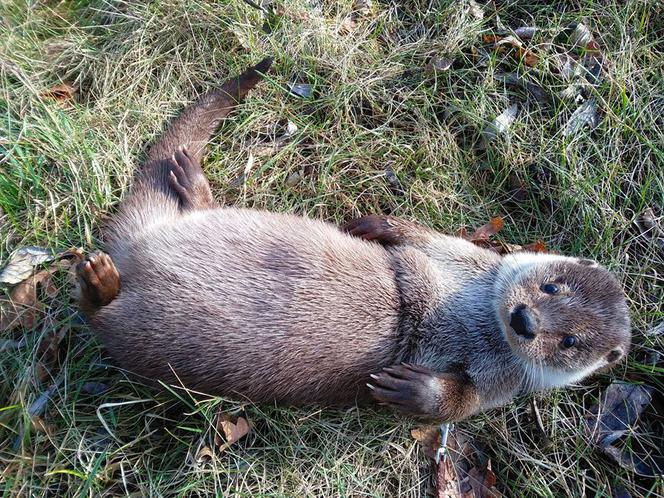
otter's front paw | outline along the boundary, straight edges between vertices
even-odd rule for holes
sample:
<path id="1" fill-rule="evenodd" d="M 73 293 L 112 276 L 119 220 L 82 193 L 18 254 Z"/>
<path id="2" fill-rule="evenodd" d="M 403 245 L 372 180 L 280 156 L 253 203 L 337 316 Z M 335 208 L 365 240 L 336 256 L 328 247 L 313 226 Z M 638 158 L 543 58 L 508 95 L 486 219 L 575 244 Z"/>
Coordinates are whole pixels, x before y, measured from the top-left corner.
<path id="1" fill-rule="evenodd" d="M 412 224 L 403 220 L 387 216 L 379 215 L 369 215 L 351 221 L 342 226 L 342 230 L 354 236 L 365 240 L 377 242 L 384 245 L 397 245 L 405 243 L 407 237 L 408 227 Z"/>
<path id="2" fill-rule="evenodd" d="M 385 367 L 380 373 L 371 376 L 374 380 L 373 384 L 368 384 L 372 391 L 372 395 L 378 402 L 390 406 L 404 415 L 439 421 L 454 421 L 462 419 L 476 412 L 479 406 L 479 398 L 471 381 L 465 376 L 447 373 L 437 373 L 423 367 L 406 364 Z"/>
<path id="3" fill-rule="evenodd" d="M 77 265 L 76 271 L 81 291 L 81 305 L 88 311 L 99 307 L 108 305 L 119 293 L 121 284 L 120 280 L 120 276 L 109 255 L 102 252 L 96 252 L 89 255 Z"/>

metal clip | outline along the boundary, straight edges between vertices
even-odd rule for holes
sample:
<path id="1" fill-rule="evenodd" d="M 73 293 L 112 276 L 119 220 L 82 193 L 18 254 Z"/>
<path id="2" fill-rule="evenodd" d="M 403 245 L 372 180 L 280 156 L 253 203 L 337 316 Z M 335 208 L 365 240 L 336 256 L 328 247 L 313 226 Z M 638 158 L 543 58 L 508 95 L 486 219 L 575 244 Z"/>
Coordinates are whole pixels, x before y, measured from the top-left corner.
<path id="1" fill-rule="evenodd" d="M 440 446 L 437 450 L 435 456 L 435 460 L 436 464 L 439 464 L 441 460 L 447 455 L 447 442 L 450 431 L 454 429 L 454 424 L 450 423 L 444 423 L 440 425 L 441 437 L 441 441 Z"/>

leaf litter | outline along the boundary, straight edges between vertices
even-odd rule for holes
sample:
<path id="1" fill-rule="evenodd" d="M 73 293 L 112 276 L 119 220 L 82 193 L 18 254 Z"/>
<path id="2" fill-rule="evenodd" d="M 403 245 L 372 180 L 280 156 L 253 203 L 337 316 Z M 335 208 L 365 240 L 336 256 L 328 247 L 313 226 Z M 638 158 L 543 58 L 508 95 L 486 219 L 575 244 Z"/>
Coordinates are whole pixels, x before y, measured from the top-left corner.
<path id="1" fill-rule="evenodd" d="M 437 458 L 440 453 L 442 441 L 441 427 L 437 426 L 425 426 L 416 428 L 411 431 L 412 437 L 419 443 L 425 454 L 431 461 L 436 481 L 436 496 L 440 498 L 484 498 L 501 496 L 496 487 L 497 479 L 491 467 L 491 461 L 484 453 L 480 445 L 470 440 L 459 431 L 450 431 L 444 445 L 444 450 L 441 458 Z"/>
<path id="2" fill-rule="evenodd" d="M 217 414 L 215 428 L 215 435 L 214 440 L 216 448 L 221 452 L 230 447 L 250 432 L 250 426 L 248 420 L 243 415 L 232 415 L 220 410 Z"/>
<path id="3" fill-rule="evenodd" d="M 199 465 L 203 465 L 210 462 L 216 453 L 222 453 L 236 443 L 250 432 L 251 426 L 243 409 L 236 414 L 231 414 L 220 409 L 215 416 L 214 427 L 214 439 L 213 444 L 208 445 L 204 439 L 200 439 L 192 461 Z"/>
<path id="4" fill-rule="evenodd" d="M 654 455 L 648 454 L 643 458 L 635 451 L 638 441 L 638 435 L 636 427 L 644 411 L 652 402 L 655 389 L 651 386 L 620 381 L 613 381 L 601 395 L 598 404 L 591 408 L 585 420 L 586 433 L 592 445 L 598 450 L 622 467 L 639 475 L 650 477 L 654 477 L 664 472 L 664 464 L 660 469 Z M 632 435 L 630 444 L 616 445 L 619 439 Z"/>
<path id="5" fill-rule="evenodd" d="M 0 275 L 0 283 L 4 286 L 11 286 L 5 296 L 0 297 L 0 330 L 10 331 L 20 327 L 26 330 L 32 329 L 45 306 L 40 302 L 38 289 L 42 291 L 45 296 L 51 299 L 56 297 L 60 289 L 52 281 L 53 275 L 59 270 L 68 268 L 82 257 L 82 251 L 78 249 L 66 251 L 55 254 L 48 250 L 34 247 L 27 247 L 18 250 L 9 261 Z M 39 266 L 44 263 L 54 261 L 55 265 L 47 269 L 37 270 Z"/>
<path id="6" fill-rule="evenodd" d="M 604 61 L 599 45 L 586 25 L 582 23 L 577 24 L 567 39 L 568 50 L 554 57 L 559 75 L 570 84 L 556 96 L 535 83 L 528 80 L 528 74 L 540 75 L 542 70 L 533 68 L 544 66 L 543 62 L 548 62 L 533 49 L 527 46 L 524 40 L 530 40 L 541 30 L 535 26 L 525 26 L 511 30 L 507 29 L 498 20 L 498 31 L 502 34 L 486 34 L 482 36 L 482 42 L 496 52 L 509 54 L 517 61 L 523 63 L 524 69 L 518 72 L 500 71 L 494 75 L 494 79 L 512 87 L 522 89 L 540 103 L 550 103 L 556 98 L 575 102 L 577 106 L 563 127 L 563 135 L 567 137 L 572 136 L 587 128 L 591 131 L 597 128 L 601 120 L 596 99 L 588 96 L 588 89 L 600 84 Z M 506 133 L 517 117 L 519 104 L 513 103 L 484 128 L 479 149 L 484 149 L 500 135 Z M 478 67 L 488 66 L 488 55 L 484 47 L 470 47 Z M 427 66 L 427 71 L 433 70 Z"/>
<path id="7" fill-rule="evenodd" d="M 17 284 L 28 278 L 34 271 L 35 267 L 47 262 L 53 261 L 56 257 L 51 250 L 33 246 L 29 246 L 18 249 L 12 256 L 0 273 L 0 284 Z"/>

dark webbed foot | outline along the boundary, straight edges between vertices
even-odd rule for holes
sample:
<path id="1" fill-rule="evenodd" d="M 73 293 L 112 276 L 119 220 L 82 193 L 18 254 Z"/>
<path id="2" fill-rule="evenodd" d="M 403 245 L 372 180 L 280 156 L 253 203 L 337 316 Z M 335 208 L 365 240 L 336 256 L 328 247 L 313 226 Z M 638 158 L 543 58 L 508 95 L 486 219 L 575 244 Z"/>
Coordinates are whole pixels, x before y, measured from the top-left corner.
<path id="1" fill-rule="evenodd" d="M 215 208 L 217 205 L 212 195 L 209 184 L 198 161 L 194 159 L 190 153 L 182 146 L 169 160 L 169 184 L 178 195 L 182 208 L 187 210 Z"/>
<path id="2" fill-rule="evenodd" d="M 402 219 L 394 217 L 381 215 L 369 215 L 350 221 L 340 228 L 351 235 L 365 240 L 377 242 L 385 246 L 401 245 L 415 243 L 426 238 L 430 234 L 430 230 L 418 224 Z"/>
<path id="3" fill-rule="evenodd" d="M 410 365 L 405 363 L 384 368 L 380 373 L 371 376 L 373 380 L 369 386 L 375 399 L 380 403 L 391 407 L 404 415 L 438 421 L 453 421 L 460 420 L 476 412 L 479 407 L 479 398 L 475 388 L 470 379 L 463 375 L 444 373 L 436 373 L 424 367 Z"/>
<path id="4" fill-rule="evenodd" d="M 118 294 L 120 290 L 120 276 L 109 255 L 102 252 L 96 252 L 89 255 L 77 265 L 76 271 L 81 290 L 81 296 L 80 301 L 81 307 L 87 312 L 93 311 L 98 308 L 109 304 Z"/>

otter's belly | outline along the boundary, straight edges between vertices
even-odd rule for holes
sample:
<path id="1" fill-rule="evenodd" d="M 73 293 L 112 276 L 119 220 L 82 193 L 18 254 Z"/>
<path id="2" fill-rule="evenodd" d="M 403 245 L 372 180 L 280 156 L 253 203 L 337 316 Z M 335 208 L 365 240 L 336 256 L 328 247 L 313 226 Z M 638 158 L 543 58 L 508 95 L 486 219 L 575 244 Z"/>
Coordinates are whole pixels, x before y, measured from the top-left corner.
<path id="1" fill-rule="evenodd" d="M 253 400 L 273 399 L 294 403 L 320 402 L 346 403 L 365 393 L 363 387 L 368 375 L 393 362 L 398 354 L 396 333 L 399 315 L 399 297 L 387 253 L 379 246 L 349 237 L 331 225 L 294 216 L 248 210 L 222 209 L 195 213 L 172 223 L 153 227 L 117 254 L 110 253 L 121 275 L 122 287 L 118 298 L 96 314 L 92 326 L 120 365 L 141 375 L 170 382 L 180 381 L 187 387 L 212 393 L 245 396 Z"/>

